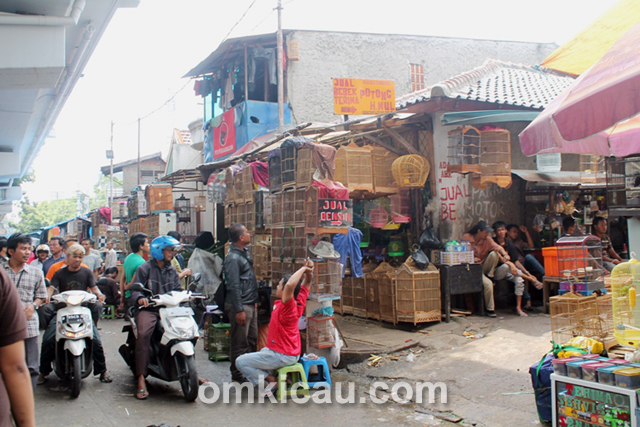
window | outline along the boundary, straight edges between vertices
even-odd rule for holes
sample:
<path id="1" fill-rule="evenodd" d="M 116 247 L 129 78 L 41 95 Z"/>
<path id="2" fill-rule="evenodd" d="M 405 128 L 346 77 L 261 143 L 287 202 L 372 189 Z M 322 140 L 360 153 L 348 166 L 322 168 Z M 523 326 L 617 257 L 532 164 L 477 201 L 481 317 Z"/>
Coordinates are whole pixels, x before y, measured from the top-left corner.
<path id="1" fill-rule="evenodd" d="M 146 184 L 150 184 L 159 180 L 160 177 L 163 176 L 164 172 L 163 171 L 155 170 L 157 171 L 151 170 L 141 170 L 141 183 L 142 185 Z"/>
<path id="2" fill-rule="evenodd" d="M 424 79 L 424 67 L 419 64 L 410 64 L 410 68 L 411 82 L 412 92 L 421 90 L 425 88 Z"/>

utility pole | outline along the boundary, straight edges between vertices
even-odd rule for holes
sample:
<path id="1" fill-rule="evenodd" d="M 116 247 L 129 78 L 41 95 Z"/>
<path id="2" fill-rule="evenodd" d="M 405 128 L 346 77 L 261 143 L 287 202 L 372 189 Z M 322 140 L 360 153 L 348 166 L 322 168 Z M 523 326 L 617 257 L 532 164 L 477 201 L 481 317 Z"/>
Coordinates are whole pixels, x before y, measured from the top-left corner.
<path id="1" fill-rule="evenodd" d="M 281 19 L 281 13 L 282 7 L 281 0 L 278 0 L 277 4 L 278 18 L 277 41 L 277 71 L 278 117 L 278 133 L 282 134 L 284 131 L 284 103 L 283 62 L 283 39 Z"/>
<path id="2" fill-rule="evenodd" d="M 110 146 L 111 153 L 110 166 L 110 188 L 109 205 L 110 209 L 113 204 L 113 156 L 114 158 L 113 151 L 113 131 L 114 123 L 112 120 L 111 122 Z"/>
<path id="3" fill-rule="evenodd" d="M 141 184 L 141 180 L 140 161 L 140 118 L 138 118 L 138 152 L 137 171 L 137 185 L 140 186 Z"/>

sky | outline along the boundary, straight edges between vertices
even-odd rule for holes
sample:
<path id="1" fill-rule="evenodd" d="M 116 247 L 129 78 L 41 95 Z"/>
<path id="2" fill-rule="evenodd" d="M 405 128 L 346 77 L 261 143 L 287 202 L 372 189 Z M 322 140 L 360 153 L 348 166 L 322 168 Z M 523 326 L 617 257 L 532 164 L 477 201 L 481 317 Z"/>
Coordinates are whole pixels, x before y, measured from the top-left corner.
<path id="1" fill-rule="evenodd" d="M 274 33 L 277 28 L 276 0 L 141 0 L 138 8 L 117 10 L 58 118 L 52 132 L 32 165 L 36 178 L 35 183 L 23 185 L 23 190 L 32 202 L 73 196 L 78 190 L 90 195 L 100 176 L 100 167 L 109 165 L 105 152 L 110 148 L 110 125 L 114 122 L 113 147 L 116 163 L 136 158 L 138 135 L 137 119 L 141 117 L 140 136 L 141 156 L 161 152 L 166 161 L 173 128 L 188 129 L 188 123 L 203 117 L 202 98 L 194 96 L 193 81 L 181 77 L 210 54 L 224 39 L 254 34 Z M 403 34 L 483 39 L 565 43 L 616 3 L 617 0 L 454 0 L 396 0 L 392 2 L 376 0 L 283 0 L 282 23 L 284 29 L 298 29 Z"/>

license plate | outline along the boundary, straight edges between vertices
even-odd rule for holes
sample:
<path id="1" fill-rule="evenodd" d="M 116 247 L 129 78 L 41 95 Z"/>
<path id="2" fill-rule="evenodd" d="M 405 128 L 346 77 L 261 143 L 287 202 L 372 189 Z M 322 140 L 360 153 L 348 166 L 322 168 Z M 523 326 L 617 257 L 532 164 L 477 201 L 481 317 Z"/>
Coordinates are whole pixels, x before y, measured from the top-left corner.
<path id="1" fill-rule="evenodd" d="M 63 322 L 70 323 L 83 323 L 84 319 L 83 315 L 79 314 L 72 314 L 65 316 L 62 320 Z"/>
<path id="2" fill-rule="evenodd" d="M 173 307 L 171 308 L 167 308 L 167 315 L 170 316 L 174 317 L 185 316 L 192 316 L 194 313 L 191 307 Z"/>

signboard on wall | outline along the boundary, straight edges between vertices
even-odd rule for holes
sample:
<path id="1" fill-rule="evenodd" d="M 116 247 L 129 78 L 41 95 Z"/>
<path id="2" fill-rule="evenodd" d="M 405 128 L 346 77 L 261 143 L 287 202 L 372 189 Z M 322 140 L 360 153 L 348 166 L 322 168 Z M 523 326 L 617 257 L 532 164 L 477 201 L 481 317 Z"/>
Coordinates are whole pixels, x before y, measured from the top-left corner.
<path id="1" fill-rule="evenodd" d="M 218 159 L 236 151 L 235 120 L 235 108 L 231 108 L 223 114 L 219 125 L 213 128 L 213 158 Z"/>
<path id="2" fill-rule="evenodd" d="M 390 80 L 357 79 L 341 78 L 333 78 L 333 87 L 334 113 L 341 115 L 373 115 L 391 112 L 395 111 L 395 94 L 394 81 Z"/>
<path id="3" fill-rule="evenodd" d="M 348 227 L 353 225 L 353 215 L 352 200 L 348 199 L 318 199 L 318 227 L 326 228 L 337 227 Z"/>
<path id="4" fill-rule="evenodd" d="M 566 382 L 556 381 L 556 419 L 554 425 L 561 426 L 608 426 L 619 425 L 632 426 L 631 418 L 635 416 L 629 396 L 600 389 L 581 386 Z"/>

